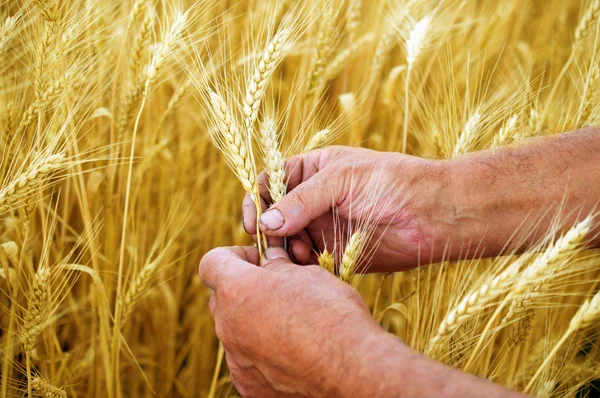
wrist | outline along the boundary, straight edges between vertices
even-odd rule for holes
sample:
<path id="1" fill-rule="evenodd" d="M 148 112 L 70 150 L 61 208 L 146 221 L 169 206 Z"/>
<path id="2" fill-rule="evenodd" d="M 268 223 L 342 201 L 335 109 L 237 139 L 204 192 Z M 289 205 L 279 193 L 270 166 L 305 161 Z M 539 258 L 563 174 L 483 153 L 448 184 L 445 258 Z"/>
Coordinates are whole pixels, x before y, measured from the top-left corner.
<path id="1" fill-rule="evenodd" d="M 377 326 L 377 330 L 363 334 L 361 331 L 354 331 L 355 335 L 360 338 L 360 342 L 355 345 L 351 355 L 346 356 L 342 372 L 338 373 L 336 395 L 342 397 L 367 396 L 400 397 L 407 396 L 415 398 L 439 396 L 450 397 L 471 397 L 480 396 L 512 398 L 523 397 L 522 395 L 490 382 L 448 367 L 429 358 L 413 350 L 398 339 Z"/>

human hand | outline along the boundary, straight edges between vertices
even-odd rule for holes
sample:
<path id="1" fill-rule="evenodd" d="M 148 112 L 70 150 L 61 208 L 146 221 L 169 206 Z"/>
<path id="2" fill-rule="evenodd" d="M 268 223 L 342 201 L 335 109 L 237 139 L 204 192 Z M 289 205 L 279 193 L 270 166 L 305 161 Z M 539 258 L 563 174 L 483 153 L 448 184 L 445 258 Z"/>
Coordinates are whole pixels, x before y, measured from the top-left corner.
<path id="1" fill-rule="evenodd" d="M 270 239 L 288 237 L 291 254 L 299 264 L 316 263 L 315 250 L 322 251 L 326 245 L 331 252 L 340 231 L 346 231 L 348 223 L 365 222 L 374 223 L 369 246 L 362 251 L 370 255 L 364 260 L 360 271 L 395 271 L 416 266 L 420 260 L 427 262 L 441 259 L 445 236 L 439 233 L 440 210 L 448 194 L 448 176 L 441 162 L 394 153 L 387 153 L 358 148 L 333 146 L 292 157 L 287 160 L 285 166 L 288 179 L 288 194 L 260 216 L 260 228 Z M 243 221 L 246 232 L 256 235 L 256 208 L 248 194 L 243 202 Z M 260 174 L 261 195 L 266 203 L 270 201 L 265 174 Z M 337 226 L 334 221 L 333 204 L 337 210 L 339 218 Z"/>
<path id="2" fill-rule="evenodd" d="M 365 305 L 356 291 L 317 266 L 298 267 L 292 263 L 283 249 L 275 247 L 267 248 L 258 268 L 259 258 L 256 248 L 233 247 L 216 249 L 206 254 L 200 265 L 200 276 L 213 291 L 209 304 L 218 336 L 225 350 L 227 362 L 235 388 L 244 397 L 324 397 L 403 396 L 416 398 L 433 396 L 456 397 L 516 397 L 520 396 L 492 383 L 444 366 L 414 351 L 379 327 L 371 318 Z"/>
<path id="3" fill-rule="evenodd" d="M 292 263 L 282 248 L 269 248 L 265 253 L 270 259 L 262 258 L 260 268 L 258 254 L 255 248 L 232 247 L 215 249 L 205 255 L 200 265 L 200 276 L 213 291 L 210 301 L 210 310 L 215 322 L 216 332 L 224 347 L 231 376 L 238 391 L 243 397 L 328 396 L 343 395 L 348 387 L 348 373 L 369 365 L 364 361 L 375 360 L 365 352 L 375 352 L 384 332 L 372 319 L 363 301 L 356 291 L 317 266 L 298 267 Z"/>

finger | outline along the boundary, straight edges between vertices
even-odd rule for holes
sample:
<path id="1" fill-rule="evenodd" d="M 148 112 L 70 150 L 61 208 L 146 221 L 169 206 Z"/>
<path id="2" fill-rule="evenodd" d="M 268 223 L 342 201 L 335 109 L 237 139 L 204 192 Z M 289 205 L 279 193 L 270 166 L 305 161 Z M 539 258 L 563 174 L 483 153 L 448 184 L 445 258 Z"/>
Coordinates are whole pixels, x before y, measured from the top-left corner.
<path id="1" fill-rule="evenodd" d="M 289 249 L 293 258 L 298 264 L 302 264 L 304 265 L 310 262 L 311 252 L 313 251 L 314 245 L 311 238 L 305 230 L 301 230 L 300 233 L 289 239 L 289 244 L 290 248 Z"/>
<path id="2" fill-rule="evenodd" d="M 250 195 L 247 193 L 244 198 L 242 205 L 242 221 L 244 229 L 248 234 L 256 234 L 256 208 L 255 204 Z M 267 211 L 267 206 L 265 200 L 261 198 L 261 213 Z"/>
<path id="3" fill-rule="evenodd" d="M 332 148 L 328 148 L 324 150 L 316 150 L 294 156 L 286 160 L 284 166 L 286 174 L 286 179 L 288 191 L 290 191 L 303 182 L 308 180 L 326 167 L 332 157 L 333 158 L 338 151 Z"/>
<path id="4" fill-rule="evenodd" d="M 312 221 L 329 211 L 333 203 L 338 203 L 345 195 L 343 191 L 344 178 L 332 172 L 323 171 L 316 174 L 311 178 L 297 186 L 278 202 L 260 216 L 260 222 L 259 226 L 267 235 L 283 237 L 297 234 L 302 230 Z"/>
<path id="5" fill-rule="evenodd" d="M 216 303 L 216 295 L 212 292 L 209 299 L 209 303 L 208 305 L 211 316 L 213 319 L 213 321 L 215 317 Z"/>
<path id="6" fill-rule="evenodd" d="M 255 265 L 259 263 L 259 257 L 256 248 L 250 247 L 225 247 L 214 249 L 205 254 L 202 259 L 199 268 L 199 274 L 203 281 L 214 291 L 217 291 L 223 279 L 228 278 L 232 278 L 243 275 L 256 269 Z"/>
<path id="7" fill-rule="evenodd" d="M 293 266 L 288 254 L 283 248 L 279 247 L 269 247 L 264 251 L 263 255 L 260 260 L 260 266 L 264 268 L 278 270 L 276 269 L 288 268 L 289 266 Z"/>

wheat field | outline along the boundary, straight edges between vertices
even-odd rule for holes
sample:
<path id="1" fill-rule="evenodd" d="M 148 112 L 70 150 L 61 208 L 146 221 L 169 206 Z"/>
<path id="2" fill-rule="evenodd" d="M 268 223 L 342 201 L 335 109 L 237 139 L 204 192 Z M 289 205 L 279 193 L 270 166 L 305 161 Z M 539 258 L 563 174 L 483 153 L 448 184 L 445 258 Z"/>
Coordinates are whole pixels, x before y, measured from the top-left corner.
<path id="1" fill-rule="evenodd" d="M 248 245 L 252 242 L 240 223 L 241 203 L 246 190 L 256 199 L 257 174 L 265 169 L 271 180 L 270 194 L 274 201 L 286 194 L 283 160 L 289 156 L 333 144 L 400 152 L 427 158 L 444 159 L 598 124 L 600 0 L 565 0 L 197 0 L 1 0 L 0 7 L 0 385 L 1 397 L 237 396 L 220 353 L 208 307 L 209 292 L 196 274 L 202 254 L 217 246 Z M 600 253 L 584 248 L 591 231 L 591 215 L 559 238 L 550 233 L 530 253 L 428 265 L 404 273 L 355 275 L 356 261 L 369 232 L 366 224 L 348 238 L 338 276 L 358 289 L 378 322 L 413 348 L 444 363 L 518 390 L 544 397 L 576 397 L 591 393 L 600 374 Z M 333 271 L 333 254 L 320 253 L 319 264 Z"/>

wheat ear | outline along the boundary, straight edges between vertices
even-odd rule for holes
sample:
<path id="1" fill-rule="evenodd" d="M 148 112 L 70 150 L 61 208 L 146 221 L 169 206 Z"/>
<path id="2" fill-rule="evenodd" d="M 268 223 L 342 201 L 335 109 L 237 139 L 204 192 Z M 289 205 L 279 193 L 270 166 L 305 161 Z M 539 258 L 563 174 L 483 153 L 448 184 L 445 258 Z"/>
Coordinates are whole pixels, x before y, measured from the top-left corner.
<path id="1" fill-rule="evenodd" d="M 39 8 L 42 18 L 48 22 L 55 29 L 59 26 L 60 18 L 60 14 L 58 10 L 58 0 L 34 0 L 33 3 Z"/>
<path id="2" fill-rule="evenodd" d="M 264 53 L 253 73 L 247 86 L 245 98 L 243 104 L 243 109 L 245 117 L 244 121 L 246 128 L 249 132 L 252 130 L 257 117 L 260 104 L 265 93 L 266 87 L 278 64 L 281 60 L 283 56 L 283 49 L 290 34 L 290 29 L 284 28 L 277 32 L 268 44 Z"/>
<path id="3" fill-rule="evenodd" d="M 0 28 L 0 57 L 2 57 L 8 50 L 11 42 L 16 35 L 16 30 L 15 28 L 17 20 L 18 19 L 14 16 L 10 17 L 7 17 L 4 22 Z"/>
<path id="4" fill-rule="evenodd" d="M 589 216 L 571 228 L 567 233 L 546 249 L 542 255 L 536 257 L 532 264 L 524 270 L 507 298 L 511 303 L 508 313 L 502 320 L 501 325 L 506 325 L 510 319 L 526 311 L 528 306 L 539 294 L 540 289 L 560 271 L 574 251 L 581 246 L 582 242 L 591 229 L 592 225 L 593 217 Z"/>
<path id="5" fill-rule="evenodd" d="M 21 339 L 25 351 L 29 357 L 37 343 L 38 337 L 42 330 L 49 311 L 50 298 L 49 285 L 49 270 L 45 267 L 40 267 L 34 275 L 31 286 L 27 295 L 27 308 L 24 314 Z"/>
<path id="6" fill-rule="evenodd" d="M 460 301 L 458 305 L 449 311 L 438 328 L 436 335 L 430 341 L 425 353 L 435 359 L 443 347 L 448 338 L 470 319 L 495 302 L 503 295 L 507 293 L 514 284 L 520 269 L 525 261 L 525 257 L 521 257 L 515 261 L 501 273 L 468 294 Z"/>
<path id="7" fill-rule="evenodd" d="M 39 376 L 36 376 L 31 379 L 31 384 L 34 391 L 45 398 L 66 398 L 67 396 L 66 392 L 64 389 L 53 386 L 52 384 Z"/>
<path id="8" fill-rule="evenodd" d="M 64 155 L 60 154 L 54 154 L 35 163 L 0 190 L 0 214 L 13 209 L 17 203 L 24 198 L 32 197 L 33 193 L 38 191 L 45 181 L 54 173 L 66 167 L 67 163 Z"/>
<path id="9" fill-rule="evenodd" d="M 344 282 L 349 283 L 357 268 L 359 258 L 366 239 L 365 234 L 361 231 L 357 231 L 352 234 L 349 240 L 344 251 L 341 261 L 339 271 L 339 276 Z"/>
<path id="10" fill-rule="evenodd" d="M 323 73 L 323 79 L 322 83 L 324 84 L 337 76 L 341 71 L 350 57 L 354 54 L 366 44 L 372 41 L 374 36 L 371 34 L 366 34 L 349 44 L 346 48 L 339 52 L 331 59 L 326 64 Z"/>
<path id="11" fill-rule="evenodd" d="M 320 253 L 319 252 L 318 259 L 319 266 L 325 269 L 329 272 L 333 274 L 335 271 L 335 259 L 333 253 L 329 252 L 326 248 L 324 251 Z"/>
<path id="12" fill-rule="evenodd" d="M 407 57 L 407 73 L 405 81 L 405 102 L 403 136 L 402 153 L 406 153 L 408 132 L 410 104 L 409 100 L 410 80 L 413 66 L 424 45 L 424 42 L 428 32 L 431 21 L 431 17 L 427 16 L 417 22 L 410 32 L 406 45 Z"/>
<path id="13" fill-rule="evenodd" d="M 497 135 L 495 135 L 491 145 L 493 147 L 495 147 L 511 143 L 514 139 L 515 133 L 515 129 L 518 117 L 515 115 L 504 122 Z"/>
<path id="14" fill-rule="evenodd" d="M 582 46 L 583 40 L 589 33 L 593 25 L 595 25 L 598 19 L 600 12 L 600 0 L 592 0 L 586 12 L 581 19 L 575 31 L 574 38 L 574 48 L 578 48 Z"/>
<path id="15" fill-rule="evenodd" d="M 331 138 L 331 129 L 322 129 L 313 134 L 309 141 L 304 148 L 304 152 L 312 151 L 313 150 L 324 147 L 328 142 Z"/>
<path id="16" fill-rule="evenodd" d="M 335 16 L 333 6 L 329 6 L 323 14 L 317 40 L 313 62 L 309 78 L 309 85 L 307 93 L 307 97 L 313 96 L 322 85 L 323 83 L 325 66 L 332 47 Z"/>
<path id="17" fill-rule="evenodd" d="M 158 263 L 156 260 L 145 265 L 133 281 L 123 298 L 122 303 L 122 315 L 121 322 L 122 324 L 128 319 L 136 305 L 137 305 L 152 284 L 153 284 L 157 277 L 158 271 Z"/>
<path id="18" fill-rule="evenodd" d="M 362 4 L 362 0 L 351 0 L 347 10 L 346 17 L 346 29 L 348 36 L 348 42 L 351 43 L 355 41 L 358 28 L 360 20 Z"/>
<path id="19" fill-rule="evenodd" d="M 217 93 L 210 91 L 209 96 L 210 102 L 218 127 L 217 131 L 213 135 L 213 140 L 215 143 L 224 154 L 230 166 L 240 181 L 243 187 L 254 199 L 258 199 L 256 196 L 256 181 L 246 140 L 238 129 L 233 116 L 223 98 Z"/>
<path id="20" fill-rule="evenodd" d="M 280 150 L 280 146 L 275 121 L 271 118 L 265 118 L 262 125 L 261 132 L 261 143 L 264 155 L 264 160 L 266 167 L 266 172 L 269 179 L 269 191 L 273 203 L 276 203 L 284 197 L 286 193 L 285 173 L 284 164 L 284 160 Z"/>
<path id="21" fill-rule="evenodd" d="M 481 118 L 481 115 L 478 111 L 471 116 L 465 124 L 457 142 L 454 149 L 453 156 L 458 156 L 463 154 L 469 151 L 477 137 L 476 134 Z"/>
<path id="22" fill-rule="evenodd" d="M 145 16 L 134 42 L 132 49 L 132 53 L 129 67 L 131 76 L 137 76 L 142 73 L 143 58 L 146 50 L 149 44 L 150 36 L 151 35 L 155 19 L 155 13 L 153 8 L 149 8 Z"/>
<path id="23" fill-rule="evenodd" d="M 600 316 L 600 292 L 595 294 L 591 300 L 587 300 L 579 309 L 570 322 L 568 330 L 566 331 L 550 353 L 546 357 L 544 361 L 530 380 L 523 392 L 527 393 L 532 389 L 535 383 L 547 366 L 553 359 L 557 353 L 561 348 L 574 333 L 580 330 L 588 328 L 597 324 L 597 320 Z"/>
<path id="24" fill-rule="evenodd" d="M 580 120 L 584 122 L 588 122 L 593 110 L 597 104 L 596 91 L 596 87 L 600 78 L 600 68 L 596 62 L 592 67 L 585 91 L 583 107 L 581 115 Z"/>

